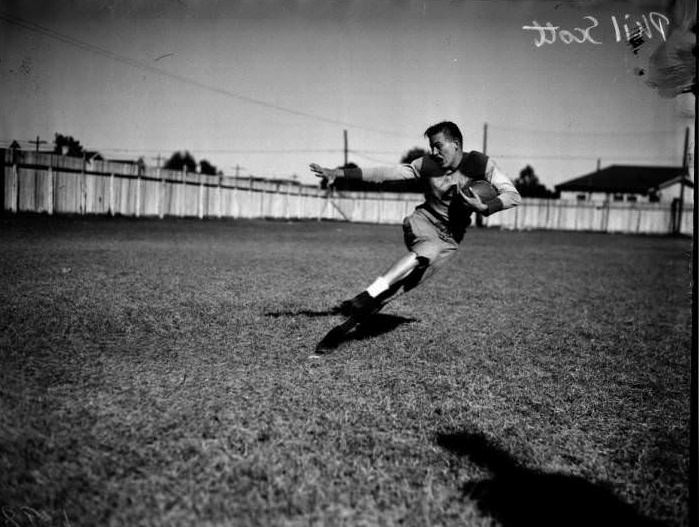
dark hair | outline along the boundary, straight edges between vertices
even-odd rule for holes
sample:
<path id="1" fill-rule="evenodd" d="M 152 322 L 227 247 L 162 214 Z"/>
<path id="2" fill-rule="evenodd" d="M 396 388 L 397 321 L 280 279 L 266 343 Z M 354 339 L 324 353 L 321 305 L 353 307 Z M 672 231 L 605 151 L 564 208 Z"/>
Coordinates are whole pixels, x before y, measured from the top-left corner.
<path id="1" fill-rule="evenodd" d="M 453 141 L 458 140 L 459 144 L 463 147 L 463 138 L 460 130 L 456 124 L 450 121 L 443 121 L 429 127 L 424 134 L 428 139 L 435 134 L 442 133 Z"/>

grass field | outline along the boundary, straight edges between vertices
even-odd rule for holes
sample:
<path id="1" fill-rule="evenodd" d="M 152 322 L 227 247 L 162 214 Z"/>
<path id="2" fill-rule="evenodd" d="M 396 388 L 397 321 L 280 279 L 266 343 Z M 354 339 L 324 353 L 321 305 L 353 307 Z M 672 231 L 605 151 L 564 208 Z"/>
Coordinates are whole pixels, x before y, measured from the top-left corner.
<path id="1" fill-rule="evenodd" d="M 578 525 L 684 525 L 688 524 L 689 390 L 691 315 L 691 243 L 688 239 L 618 236 L 586 233 L 469 231 L 454 262 L 432 281 L 395 301 L 330 356 L 309 359 L 315 345 L 339 319 L 328 312 L 334 304 L 358 292 L 403 251 L 400 227 L 308 222 L 89 219 L 36 217 L 0 219 L 0 490 L 3 522 L 7 525 Z"/>

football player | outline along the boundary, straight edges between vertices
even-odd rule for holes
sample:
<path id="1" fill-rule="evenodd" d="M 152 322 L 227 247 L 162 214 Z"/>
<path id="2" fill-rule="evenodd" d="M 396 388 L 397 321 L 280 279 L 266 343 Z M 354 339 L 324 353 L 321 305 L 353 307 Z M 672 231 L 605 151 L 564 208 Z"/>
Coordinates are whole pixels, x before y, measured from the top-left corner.
<path id="1" fill-rule="evenodd" d="M 344 322 L 330 331 L 317 347 L 318 354 L 338 346 L 348 331 L 387 304 L 397 292 L 411 290 L 441 267 L 456 251 L 470 222 L 471 213 L 477 212 L 485 216 L 516 206 L 521 200 L 519 193 L 508 177 L 502 173 L 489 157 L 477 151 L 463 152 L 463 137 L 457 125 L 452 122 L 444 121 L 429 127 L 424 134 L 429 141 L 430 153 L 408 164 L 364 169 L 356 168 L 330 169 L 311 162 L 311 171 L 332 186 L 337 178 L 357 179 L 372 182 L 418 179 L 422 184 L 425 200 L 403 222 L 404 241 L 408 252 L 395 262 L 361 293 L 337 307 L 335 311 L 347 317 Z M 471 184 L 476 181 L 487 181 L 492 192 L 471 191 Z"/>

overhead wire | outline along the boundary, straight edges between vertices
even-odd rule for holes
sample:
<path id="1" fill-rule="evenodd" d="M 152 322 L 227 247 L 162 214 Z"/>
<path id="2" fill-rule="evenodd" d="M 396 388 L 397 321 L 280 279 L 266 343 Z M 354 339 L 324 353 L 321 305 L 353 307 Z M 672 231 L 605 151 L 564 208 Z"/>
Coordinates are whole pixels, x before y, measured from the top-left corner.
<path id="1" fill-rule="evenodd" d="M 586 136 L 612 136 L 617 137 L 621 136 L 632 137 L 654 135 L 675 135 L 679 132 L 676 130 L 650 130 L 627 132 L 621 133 L 617 131 L 594 131 L 572 130 L 553 130 L 533 129 L 522 127 L 512 127 L 488 123 L 489 130 L 495 129 L 510 132 L 530 134 L 534 134 L 567 135 L 575 137 Z"/>
<path id="2" fill-rule="evenodd" d="M 0 12 L 0 19 L 8 23 L 120 63 L 166 78 L 251 104 L 309 119 L 350 128 L 405 138 L 410 137 L 393 131 L 376 128 L 336 119 L 280 105 L 210 85 L 189 77 L 167 71 L 138 60 L 115 53 L 109 50 L 9 14 Z M 635 136 L 676 134 L 676 131 L 654 130 L 619 133 L 610 131 L 546 130 L 488 124 L 491 129 L 518 133 L 577 136 Z M 238 154 L 290 154 L 313 153 L 340 153 L 343 149 L 249 149 L 191 149 L 203 153 Z M 565 160 L 585 160 L 596 159 L 601 156 L 589 155 L 550 155 L 498 154 L 498 158 L 519 158 Z M 400 155 L 405 152 L 390 151 L 350 150 L 349 152 L 373 162 L 386 163 L 386 160 L 378 159 L 373 155 Z M 98 150 L 112 152 L 158 152 L 170 149 L 132 149 L 116 148 L 94 148 Z M 671 156 L 620 156 L 617 158 L 630 160 L 675 159 Z M 32 141 L 19 141 L 28 143 Z"/>
<path id="3" fill-rule="evenodd" d="M 280 105 L 207 84 L 192 78 L 165 70 L 135 59 L 115 53 L 107 49 L 81 40 L 9 14 L 0 12 L 0 19 L 8 23 L 59 41 L 78 48 L 153 74 L 206 90 L 224 96 L 269 109 L 317 121 L 370 132 L 398 137 L 409 137 L 394 131 L 377 128 L 332 118 L 317 114 Z"/>
<path id="4" fill-rule="evenodd" d="M 673 160 L 674 156 L 600 155 L 577 155 L 514 153 L 500 153 L 496 152 L 489 155 L 497 159 L 530 159 L 568 161 L 583 160 L 594 160 L 601 157 L 634 160 Z M 190 150 L 199 154 L 229 154 L 252 155 L 280 154 L 284 155 L 318 153 L 331 153 L 335 154 L 344 152 L 342 148 L 325 149 L 205 149 L 192 148 L 183 150 Z M 395 162 L 396 159 L 405 154 L 409 150 L 366 150 L 348 149 L 348 154 L 353 154 L 369 161 L 380 163 Z M 104 153 L 142 153 L 159 154 L 170 149 L 144 148 L 94 147 L 90 146 L 90 150 L 98 151 Z M 17 140 L 18 143 L 33 146 L 36 142 L 32 140 Z M 0 144 L 10 145 L 14 140 L 0 139 Z M 392 160 L 378 158 L 377 156 L 391 156 Z"/>

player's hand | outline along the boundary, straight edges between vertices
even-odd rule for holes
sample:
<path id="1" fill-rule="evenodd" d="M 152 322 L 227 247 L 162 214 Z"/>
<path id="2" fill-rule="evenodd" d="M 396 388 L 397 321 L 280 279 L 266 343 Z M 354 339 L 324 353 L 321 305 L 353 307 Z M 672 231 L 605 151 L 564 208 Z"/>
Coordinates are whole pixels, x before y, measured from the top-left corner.
<path id="1" fill-rule="evenodd" d="M 337 172 L 336 170 L 323 167 L 315 163 L 311 163 L 309 166 L 313 174 L 318 177 L 325 179 L 327 182 L 328 186 L 332 186 L 334 183 L 337 176 Z"/>
<path id="2" fill-rule="evenodd" d="M 466 188 L 466 192 L 458 188 L 458 193 L 467 205 L 477 212 L 484 212 L 488 210 L 487 205 L 483 203 L 483 202 L 477 194 L 473 193 L 470 189 Z"/>

